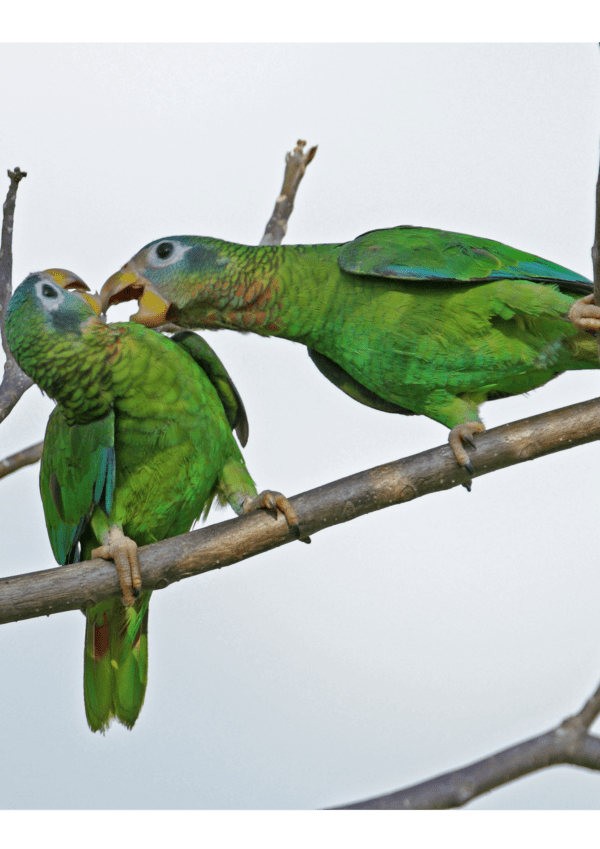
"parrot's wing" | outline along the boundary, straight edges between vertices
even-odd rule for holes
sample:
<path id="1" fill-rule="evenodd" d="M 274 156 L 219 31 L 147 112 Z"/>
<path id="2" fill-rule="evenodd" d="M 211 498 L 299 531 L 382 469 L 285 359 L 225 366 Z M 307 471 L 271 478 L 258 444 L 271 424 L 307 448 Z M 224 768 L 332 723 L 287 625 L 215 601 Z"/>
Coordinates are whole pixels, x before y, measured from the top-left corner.
<path id="1" fill-rule="evenodd" d="M 205 372 L 216 390 L 224 408 L 227 419 L 232 429 L 236 432 L 242 446 L 245 446 L 248 440 L 249 428 L 246 412 L 241 397 L 223 364 L 210 345 L 201 337 L 190 331 L 181 331 L 170 338 L 185 349 Z"/>
<path id="2" fill-rule="evenodd" d="M 309 356 L 322 374 L 336 386 L 353 399 L 367 406 L 385 412 L 406 415 L 415 415 L 414 411 L 403 407 L 381 397 L 363 385 L 349 374 L 340 366 L 328 357 L 308 347 Z"/>
<path id="3" fill-rule="evenodd" d="M 475 282 L 488 282 L 500 279 L 518 279 L 557 284 L 564 291 L 587 294 L 593 290 L 593 284 L 586 278 L 568 269 L 536 256 L 507 246 L 492 240 L 430 228 L 403 226 L 387 229 L 370 231 L 341 247 L 338 257 L 339 266 L 346 272 L 411 282 L 425 281 L 449 286 Z"/>
<path id="4" fill-rule="evenodd" d="M 57 406 L 51 414 L 47 427 L 40 471 L 40 488 L 48 532 L 55 559 L 62 564 L 76 562 L 79 556 L 78 544 L 94 509 L 98 504 L 108 515 L 111 509 L 115 480 L 114 426 L 114 414 L 112 410 L 104 417 L 86 424 L 69 425 Z"/>

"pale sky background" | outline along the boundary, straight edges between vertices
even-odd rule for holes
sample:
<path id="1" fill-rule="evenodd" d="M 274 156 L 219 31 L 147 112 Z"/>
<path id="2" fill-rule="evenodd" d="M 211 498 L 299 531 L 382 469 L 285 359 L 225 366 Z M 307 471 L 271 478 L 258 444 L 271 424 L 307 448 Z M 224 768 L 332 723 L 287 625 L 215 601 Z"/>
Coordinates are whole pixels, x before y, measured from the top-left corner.
<path id="1" fill-rule="evenodd" d="M 84 619 L 78 611 L 0 627 L 0 677 L 3 695 L 0 728 L 0 808 L 11 809 L 312 809 L 348 803 L 425 780 L 543 732 L 579 708 L 600 681 L 600 565 L 594 533 L 600 446 L 596 443 L 476 479 L 470 495 L 462 487 L 378 512 L 315 535 L 311 547 L 295 544 L 156 592 L 151 602 L 149 680 L 145 704 L 133 732 L 115 723 L 104 737 L 88 731 L 82 689 Z M 300 137 L 320 147 L 299 192 L 286 243 L 348 241 L 367 230 L 409 223 L 478 234 L 540 255 L 590 276 L 600 120 L 600 57 L 596 44 L 329 44 L 39 45 L 0 46 L 3 128 L 0 138 L 0 172 L 18 165 L 29 174 L 19 189 L 14 236 L 14 284 L 43 267 L 67 266 L 96 288 L 137 250 L 156 237 L 196 233 L 256 244 L 281 186 L 285 154 Z M 446 442 L 447 430 L 429 419 L 381 414 L 349 400 L 318 372 L 301 346 L 223 331 L 207 335 L 239 386 L 251 423 L 245 458 L 259 488 L 272 487 L 290 495 Z M 53 567 L 38 490 L 37 466 L 0 481 L 1 575 Z M 600 775 L 562 766 L 521 780 L 469 804 L 470 809 L 599 809 Z M 482 417 L 490 427 L 600 395 L 600 373 L 568 374 L 528 396 L 485 404 Z M 1 457 L 41 439 L 52 403 L 33 387 L 0 428 Z"/>

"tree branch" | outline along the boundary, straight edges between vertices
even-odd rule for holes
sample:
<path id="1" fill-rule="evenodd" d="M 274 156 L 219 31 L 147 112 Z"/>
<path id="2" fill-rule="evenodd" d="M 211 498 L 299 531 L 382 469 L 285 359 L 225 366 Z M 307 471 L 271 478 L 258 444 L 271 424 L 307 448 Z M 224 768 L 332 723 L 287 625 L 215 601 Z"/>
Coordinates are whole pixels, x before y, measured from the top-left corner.
<path id="1" fill-rule="evenodd" d="M 600 687 L 579 712 L 551 730 L 467 766 L 397 792 L 345 806 L 340 809 L 432 809 L 458 807 L 499 786 L 549 766 L 566 763 L 600 771 L 600 738 L 587 733 L 600 712 Z M 339 480 L 290 499 L 298 514 L 304 536 L 385 507 L 462 484 L 468 478 L 446 445 Z M 284 520 L 262 512 L 236 519 L 139 549 L 144 589 L 161 589 L 177 581 L 243 560 L 296 539 Z M 600 438 L 600 398 L 491 430 L 477 437 L 477 451 L 472 457 L 474 477 Z M 82 608 L 121 594 L 114 566 L 100 559 L 0 580 L 0 623 Z M 3 316 L 11 294 L 12 251 L 11 244 L 17 183 L 25 175 L 15 168 L 6 202 L 0 256 L 0 304 L 3 347 L 7 354 L 4 379 L 0 388 L 0 422 L 5 418 L 31 382 L 17 367 L 5 341 Z M 298 187 L 307 166 L 316 153 L 316 146 L 304 154 L 304 142 L 299 142 L 293 153 L 287 155 L 283 188 L 261 244 L 279 244 L 284 237 Z M 0 477 L 40 458 L 43 442 L 0 461 Z M 600 304 L 600 176 L 599 172 L 595 239 L 592 251 L 596 297 Z"/>
<path id="2" fill-rule="evenodd" d="M 8 193 L 3 208 L 3 218 L 0 247 L 0 330 L 3 348 L 6 355 L 3 380 L 0 386 L 0 422 L 5 419 L 23 394 L 34 383 L 19 368 L 9 349 L 6 338 L 4 317 L 12 294 L 12 237 L 14 225 L 14 214 L 18 184 L 27 174 L 16 167 L 14 172 L 8 171 L 10 182 Z"/>
<path id="3" fill-rule="evenodd" d="M 317 146 L 311 147 L 308 152 L 304 153 L 306 141 L 298 140 L 297 145 L 293 152 L 288 152 L 285 159 L 286 165 L 282 189 L 276 201 L 274 210 L 265 230 L 260 245 L 279 245 L 285 236 L 289 218 L 293 210 L 296 193 L 307 166 L 317 153 Z"/>
<path id="4" fill-rule="evenodd" d="M 341 806 L 336 810 L 392 809 L 416 810 L 456 808 L 491 790 L 524 776 L 553 765 L 568 764 L 600 771 L 600 738 L 586 732 L 600 712 L 600 686 L 577 715 L 569 717 L 552 730 L 510 747 L 460 769 L 440 775 L 432 779 L 396 792 L 349 805 Z"/>
<path id="5" fill-rule="evenodd" d="M 42 441 L 9 456 L 0 461 L 0 478 L 8 475 L 20 468 L 38 462 L 41 457 L 44 443 Z"/>
<path id="6" fill-rule="evenodd" d="M 444 445 L 407 458 L 352 475 L 289 499 L 298 513 L 302 536 L 312 535 L 324 528 L 348 521 L 370 512 L 463 484 L 471 476 L 458 466 L 449 446 Z M 254 514 L 228 521 L 141 548 L 139 552 L 143 584 L 146 589 L 161 589 L 176 581 L 241 561 L 294 540 L 295 536 L 281 515 L 277 520 L 262 510 Z M 477 436 L 477 449 L 471 456 L 475 477 L 509 466 L 592 441 L 600 439 L 600 398 L 495 428 Z M 39 572 L 0 579 L 0 623 L 46 615 L 89 606 L 121 594 L 115 567 L 99 559 Z"/>

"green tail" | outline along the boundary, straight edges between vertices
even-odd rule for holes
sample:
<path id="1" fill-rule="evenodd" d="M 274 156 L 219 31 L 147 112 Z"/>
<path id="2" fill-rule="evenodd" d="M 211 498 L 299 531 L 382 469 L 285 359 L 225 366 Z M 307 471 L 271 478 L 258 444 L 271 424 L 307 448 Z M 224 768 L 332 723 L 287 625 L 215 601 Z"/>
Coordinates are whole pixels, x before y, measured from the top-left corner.
<path id="1" fill-rule="evenodd" d="M 147 681 L 148 657 L 148 609 L 151 592 L 142 592 L 132 607 L 126 608 L 120 599 L 113 599 L 95 606 L 86 611 L 87 618 L 84 657 L 84 695 L 87 720 L 92 731 L 106 731 L 113 716 L 128 728 L 132 728 L 143 705 Z"/>

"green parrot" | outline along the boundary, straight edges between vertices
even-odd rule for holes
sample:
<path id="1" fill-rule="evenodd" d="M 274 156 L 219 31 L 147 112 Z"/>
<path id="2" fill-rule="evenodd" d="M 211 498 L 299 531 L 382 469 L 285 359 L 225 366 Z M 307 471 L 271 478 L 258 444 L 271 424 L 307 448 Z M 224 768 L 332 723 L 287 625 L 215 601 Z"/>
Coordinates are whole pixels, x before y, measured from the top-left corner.
<path id="1" fill-rule="evenodd" d="M 109 325 L 99 318 L 99 304 L 79 277 L 61 268 L 29 275 L 13 295 L 6 316 L 7 341 L 19 365 L 57 404 L 48 421 L 40 472 L 41 494 L 52 551 L 60 565 L 98 557 L 115 560 L 123 596 L 94 605 L 85 611 L 87 618 L 84 657 L 84 692 L 86 715 L 91 731 L 105 731 L 113 717 L 131 729 L 142 709 L 147 681 L 148 608 L 151 592 L 143 590 L 136 547 L 186 532 L 200 515 L 207 513 L 214 499 L 231 505 L 238 515 L 261 507 L 278 508 L 297 531 L 297 516 L 285 496 L 270 491 L 258 495 L 231 430 L 235 428 L 244 445 L 249 431 L 243 403 L 225 369 L 207 342 L 187 330 L 170 339 L 139 325 L 124 323 Z"/>
<path id="2" fill-rule="evenodd" d="M 230 243 L 209 237 L 179 236 L 157 239 L 146 246 L 104 284 L 101 295 L 103 309 L 122 300 L 139 299 L 139 309 L 132 320 L 153 327 L 168 321 L 187 328 L 228 329 L 282 337 L 306 345 L 313 363 L 333 383 L 357 401 L 380 410 L 407 415 L 423 414 L 450 428 L 449 442 L 459 463 L 473 473 L 463 442 L 474 445 L 472 435 L 485 429 L 478 411 L 484 401 L 523 393 L 540 386 L 567 369 L 598 368 L 597 344 L 590 335 L 575 328 L 565 317 L 577 296 L 590 294 L 593 285 L 585 277 L 546 260 L 488 239 L 423 227 L 401 226 L 368 232 L 348 243 L 257 247 Z"/>

